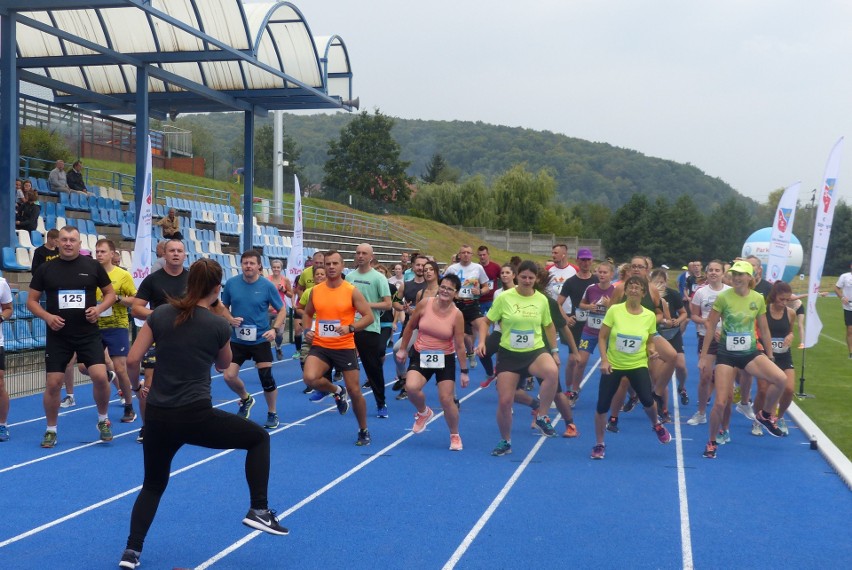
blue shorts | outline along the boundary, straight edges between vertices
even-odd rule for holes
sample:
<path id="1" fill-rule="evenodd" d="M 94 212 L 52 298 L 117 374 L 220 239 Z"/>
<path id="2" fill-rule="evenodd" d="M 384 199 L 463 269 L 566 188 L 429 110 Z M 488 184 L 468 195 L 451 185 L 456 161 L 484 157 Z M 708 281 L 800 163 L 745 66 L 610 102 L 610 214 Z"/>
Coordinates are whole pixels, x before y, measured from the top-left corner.
<path id="1" fill-rule="evenodd" d="M 578 349 L 589 353 L 593 353 L 596 348 L 598 344 L 599 338 L 598 336 L 594 336 L 583 333 L 581 336 L 580 342 L 578 344 Z"/>
<path id="2" fill-rule="evenodd" d="M 100 330 L 103 347 L 107 349 L 108 354 L 112 357 L 126 357 L 129 352 L 130 345 L 128 329 L 124 328 L 109 328 Z"/>

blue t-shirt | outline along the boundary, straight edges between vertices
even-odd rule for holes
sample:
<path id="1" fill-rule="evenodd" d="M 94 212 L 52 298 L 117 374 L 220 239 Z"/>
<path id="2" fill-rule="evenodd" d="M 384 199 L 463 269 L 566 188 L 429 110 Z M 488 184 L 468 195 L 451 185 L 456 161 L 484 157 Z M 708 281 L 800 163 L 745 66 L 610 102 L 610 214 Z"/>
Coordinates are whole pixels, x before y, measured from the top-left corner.
<path id="1" fill-rule="evenodd" d="M 222 290 L 222 302 L 230 308 L 231 314 L 235 317 L 242 317 L 243 321 L 239 327 L 232 327 L 231 341 L 243 344 L 258 344 L 262 342 L 268 342 L 261 337 L 269 328 L 269 306 L 273 307 L 276 311 L 282 309 L 283 303 L 275 286 L 267 279 L 259 278 L 253 283 L 246 282 L 241 274 L 228 280 Z"/>

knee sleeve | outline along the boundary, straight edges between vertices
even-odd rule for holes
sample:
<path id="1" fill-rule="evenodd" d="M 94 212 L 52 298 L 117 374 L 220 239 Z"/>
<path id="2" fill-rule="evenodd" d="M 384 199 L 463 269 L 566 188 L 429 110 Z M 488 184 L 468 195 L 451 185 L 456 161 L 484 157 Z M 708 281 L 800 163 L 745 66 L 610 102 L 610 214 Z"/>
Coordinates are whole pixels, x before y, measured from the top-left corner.
<path id="1" fill-rule="evenodd" d="M 260 381 L 262 387 L 264 392 L 270 392 L 275 391 L 277 387 L 273 377 L 271 368 L 265 368 L 257 370 Z"/>

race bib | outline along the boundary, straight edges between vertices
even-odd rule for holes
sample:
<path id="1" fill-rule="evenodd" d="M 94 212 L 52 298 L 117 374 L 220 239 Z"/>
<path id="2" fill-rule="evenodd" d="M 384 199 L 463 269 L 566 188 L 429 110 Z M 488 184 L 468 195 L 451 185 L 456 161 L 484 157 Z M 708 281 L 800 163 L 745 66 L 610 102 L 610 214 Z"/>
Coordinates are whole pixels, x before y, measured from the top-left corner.
<path id="1" fill-rule="evenodd" d="M 751 334 L 747 333 L 728 333 L 726 340 L 726 350 L 730 352 L 746 351 L 751 349 Z"/>
<path id="2" fill-rule="evenodd" d="M 85 309 L 85 290 L 59 290 L 58 292 L 59 310 L 70 309 Z"/>
<path id="3" fill-rule="evenodd" d="M 326 338 L 337 337 L 341 336 L 337 333 L 336 329 L 341 326 L 341 320 L 318 320 L 318 336 Z"/>
<path id="4" fill-rule="evenodd" d="M 433 351 L 425 351 L 420 353 L 420 368 L 425 369 L 442 369 L 445 365 L 445 356 L 443 352 Z"/>
<path id="5" fill-rule="evenodd" d="M 581 322 L 586 322 L 588 319 L 589 315 L 589 311 L 584 310 L 580 309 L 576 309 L 575 315 L 576 321 Z"/>
<path id="6" fill-rule="evenodd" d="M 634 354 L 639 352 L 642 347 L 642 337 L 616 333 L 616 350 L 626 354 Z"/>
<path id="7" fill-rule="evenodd" d="M 532 330 L 525 331 L 511 330 L 510 333 L 510 346 L 514 349 L 532 349 L 535 341 L 534 331 Z"/>
<path id="8" fill-rule="evenodd" d="M 466 299 L 471 299 L 474 297 L 473 292 L 473 286 L 463 286 L 459 289 L 458 294 L 459 298 Z"/>
<path id="9" fill-rule="evenodd" d="M 242 326 L 236 327 L 236 333 L 237 339 L 243 341 L 252 342 L 257 340 L 257 326 L 247 326 Z"/>
<path id="10" fill-rule="evenodd" d="M 587 326 L 592 329 L 600 329 L 603 323 L 604 315 L 599 313 L 589 313 L 588 316 Z"/>
<path id="11" fill-rule="evenodd" d="M 110 306 L 109 308 L 105 310 L 100 314 L 100 318 L 103 318 L 108 317 L 113 315 L 113 306 Z"/>
<path id="12" fill-rule="evenodd" d="M 790 347 L 784 345 L 785 338 L 772 338 L 771 341 L 772 349 L 773 353 L 784 353 L 789 352 Z"/>

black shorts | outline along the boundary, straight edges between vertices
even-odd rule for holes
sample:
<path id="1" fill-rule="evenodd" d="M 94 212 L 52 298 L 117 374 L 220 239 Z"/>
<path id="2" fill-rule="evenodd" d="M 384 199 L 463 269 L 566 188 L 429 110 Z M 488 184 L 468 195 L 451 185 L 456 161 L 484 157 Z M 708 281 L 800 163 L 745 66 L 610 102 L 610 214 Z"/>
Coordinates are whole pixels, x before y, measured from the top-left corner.
<path id="1" fill-rule="evenodd" d="M 852 327 L 852 311 L 844 309 L 844 316 L 845 326 L 850 327 Z"/>
<path id="2" fill-rule="evenodd" d="M 458 301 L 454 304 L 462 313 L 464 321 L 464 332 L 467 336 L 473 334 L 472 323 L 483 316 L 478 301 L 474 301 L 466 302 Z"/>
<path id="3" fill-rule="evenodd" d="M 673 338 L 665 338 L 671 345 L 675 349 L 676 353 L 684 354 L 683 343 L 683 337 L 682 333 L 678 331 Z"/>
<path id="4" fill-rule="evenodd" d="M 0 346 L 0 371 L 5 371 L 5 352 L 4 347 Z"/>
<path id="5" fill-rule="evenodd" d="M 342 372 L 353 370 L 359 370 L 357 354 L 356 349 L 329 349 L 312 345 L 308 353 L 308 357 L 316 357 L 325 363 L 330 367 Z"/>
<path id="6" fill-rule="evenodd" d="M 719 351 L 717 354 L 716 366 L 725 365 L 744 370 L 748 364 L 762 353 L 758 351 L 749 352 L 744 354 L 735 354 L 724 351 Z"/>
<path id="7" fill-rule="evenodd" d="M 156 349 L 155 344 L 152 344 L 146 352 L 142 360 L 142 369 L 154 369 L 156 366 Z"/>
<path id="8" fill-rule="evenodd" d="M 238 365 L 242 365 L 247 360 L 253 360 L 256 364 L 261 363 L 270 363 L 273 361 L 271 344 L 268 342 L 263 342 L 255 344 L 245 344 L 232 341 L 230 343 L 232 354 L 232 362 Z"/>
<path id="9" fill-rule="evenodd" d="M 409 352 L 410 361 L 407 371 L 414 371 L 422 375 L 427 381 L 435 374 L 436 384 L 445 381 L 455 381 L 456 363 L 456 353 L 444 354 L 444 367 L 440 368 L 422 368 L 420 365 L 421 354 L 413 348 Z"/>
<path id="10" fill-rule="evenodd" d="M 534 350 L 527 352 L 517 352 L 508 350 L 500 346 L 497 353 L 497 362 L 495 372 L 498 376 L 501 372 L 507 372 L 516 373 L 523 377 L 529 376 L 528 369 L 531 364 L 542 354 L 547 354 L 544 348 Z"/>
<path id="11" fill-rule="evenodd" d="M 780 353 L 773 353 L 774 362 L 780 369 L 785 370 L 790 370 L 794 369 L 792 357 L 792 353 L 789 349 L 788 351 Z"/>
<path id="12" fill-rule="evenodd" d="M 719 346 L 717 341 L 713 338 L 708 349 L 708 355 L 717 355 Z M 698 343 L 697 348 L 697 352 L 700 358 L 705 336 L 697 333 Z"/>
<path id="13" fill-rule="evenodd" d="M 76 352 L 78 362 L 88 367 L 100 364 L 105 364 L 104 349 L 99 331 L 92 334 L 81 336 L 68 337 L 54 334 L 48 334 L 46 339 L 45 366 L 47 373 L 63 373 Z"/>

